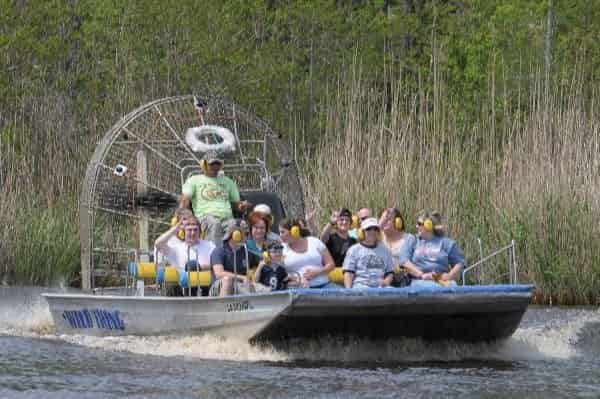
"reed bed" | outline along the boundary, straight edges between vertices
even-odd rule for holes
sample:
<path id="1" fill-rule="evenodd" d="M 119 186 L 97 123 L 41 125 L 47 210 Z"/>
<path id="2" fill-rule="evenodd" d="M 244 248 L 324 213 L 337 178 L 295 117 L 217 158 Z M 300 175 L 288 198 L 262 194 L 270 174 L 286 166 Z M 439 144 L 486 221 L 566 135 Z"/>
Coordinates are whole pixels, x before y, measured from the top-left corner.
<path id="1" fill-rule="evenodd" d="M 447 95 L 441 80 L 431 93 L 421 89 L 417 95 L 408 95 L 401 79 L 391 80 L 386 90 L 361 80 L 360 73 L 340 80 L 332 102 L 326 105 L 324 133 L 312 152 L 305 154 L 302 164 L 306 177 L 305 194 L 310 206 L 317 207 L 323 221 L 332 209 L 345 206 L 355 209 L 366 205 L 378 211 L 387 206 L 397 206 L 407 218 L 409 226 L 414 226 L 415 214 L 422 209 L 437 209 L 446 216 L 449 233 L 459 241 L 471 263 L 480 258 L 477 237 L 482 241 L 485 254 L 516 240 L 520 282 L 534 282 L 537 288 L 536 302 L 553 304 L 600 304 L 600 243 L 597 239 L 600 211 L 599 168 L 600 121 L 596 112 L 598 93 L 586 94 L 585 79 L 575 78 L 565 87 L 543 88 L 540 78 L 522 92 L 526 101 L 513 110 L 508 105 L 509 99 L 492 91 L 480 114 L 470 118 L 470 123 L 459 121 L 461 102 Z M 487 283 L 508 281 L 507 258 L 501 256 L 484 269 L 469 279 Z"/>

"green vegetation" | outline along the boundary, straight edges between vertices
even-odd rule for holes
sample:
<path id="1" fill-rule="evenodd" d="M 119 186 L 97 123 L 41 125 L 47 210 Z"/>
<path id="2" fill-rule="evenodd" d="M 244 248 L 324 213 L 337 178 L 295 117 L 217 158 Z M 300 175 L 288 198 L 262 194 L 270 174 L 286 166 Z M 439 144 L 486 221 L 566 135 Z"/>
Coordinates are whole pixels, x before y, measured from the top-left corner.
<path id="1" fill-rule="evenodd" d="M 487 250 L 516 238 L 522 278 L 534 280 L 540 289 L 538 301 L 558 303 L 599 303 L 600 246 L 595 239 L 600 208 L 597 190 L 600 58 L 600 5 L 599 1 L 503 0 L 480 1 L 406 0 L 226 0 L 222 2 L 183 0 L 125 2 L 88 0 L 56 2 L 0 0 L 0 222 L 1 281 L 46 284 L 60 280 L 72 283 L 78 272 L 76 205 L 85 166 L 97 142 L 120 117 L 146 101 L 175 94 L 209 92 L 227 97 L 269 121 L 273 128 L 288 138 L 301 137 L 307 159 L 298 159 L 306 173 L 311 205 L 320 204 L 323 219 L 340 202 L 349 206 L 398 204 L 410 218 L 421 207 L 437 208 L 447 215 L 451 229 L 474 261 L 479 253 L 473 237 L 482 237 Z M 343 186 L 323 191 L 321 181 L 336 182 Z M 501 278 L 501 265 L 491 275 L 473 278 Z"/>

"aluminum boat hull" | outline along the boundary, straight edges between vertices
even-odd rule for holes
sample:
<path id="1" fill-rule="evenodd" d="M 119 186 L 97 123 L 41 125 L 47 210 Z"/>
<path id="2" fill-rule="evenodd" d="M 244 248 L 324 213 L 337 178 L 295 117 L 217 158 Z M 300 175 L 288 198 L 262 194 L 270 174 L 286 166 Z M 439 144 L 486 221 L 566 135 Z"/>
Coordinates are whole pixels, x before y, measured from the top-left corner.
<path id="1" fill-rule="evenodd" d="M 211 333 L 227 337 L 235 337 L 255 341 L 271 341 L 320 336 L 354 336 L 382 339 L 398 337 L 416 337 L 428 340 L 489 341 L 510 337 L 517 328 L 532 296 L 533 285 L 492 285 L 488 286 L 464 286 L 417 289 L 411 287 L 399 288 L 355 290 L 305 289 L 221 298 L 199 297 L 176 298 L 155 296 L 90 295 L 82 294 L 43 294 L 47 301 L 58 333 L 100 335 L 146 335 Z"/>

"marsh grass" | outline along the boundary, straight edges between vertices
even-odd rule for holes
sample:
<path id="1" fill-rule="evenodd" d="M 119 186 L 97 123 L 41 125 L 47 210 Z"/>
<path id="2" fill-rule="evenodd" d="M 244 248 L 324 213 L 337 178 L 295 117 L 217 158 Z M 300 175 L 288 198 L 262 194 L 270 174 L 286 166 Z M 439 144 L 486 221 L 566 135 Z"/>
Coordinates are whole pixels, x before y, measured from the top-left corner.
<path id="1" fill-rule="evenodd" d="M 599 176 L 600 120 L 596 112 L 598 93 L 585 87 L 585 80 L 581 74 L 565 85 L 546 90 L 538 79 L 518 97 L 526 99 L 513 110 L 509 105 L 510 99 L 492 91 L 480 114 L 470 116 L 470 122 L 459 121 L 461 102 L 445 94 L 442 78 L 431 94 L 421 89 L 417 95 L 408 95 L 401 79 L 391 80 L 387 91 L 361 80 L 360 74 L 341 78 L 333 102 L 326 105 L 324 133 L 313 151 L 302 162 L 306 178 L 306 196 L 324 221 L 331 209 L 347 206 L 353 209 L 367 205 L 378 211 L 387 206 L 398 206 L 407 217 L 407 224 L 414 227 L 415 215 L 420 209 L 437 209 L 446 216 L 450 235 L 457 238 L 471 263 L 479 259 L 478 236 L 483 240 L 485 254 L 516 239 L 520 282 L 534 282 L 537 288 L 536 301 L 544 303 L 577 304 L 600 304 L 600 244 L 598 240 L 600 208 Z M 489 263 L 484 272 L 472 274 L 471 280 L 487 283 L 508 281 L 506 257 Z"/>

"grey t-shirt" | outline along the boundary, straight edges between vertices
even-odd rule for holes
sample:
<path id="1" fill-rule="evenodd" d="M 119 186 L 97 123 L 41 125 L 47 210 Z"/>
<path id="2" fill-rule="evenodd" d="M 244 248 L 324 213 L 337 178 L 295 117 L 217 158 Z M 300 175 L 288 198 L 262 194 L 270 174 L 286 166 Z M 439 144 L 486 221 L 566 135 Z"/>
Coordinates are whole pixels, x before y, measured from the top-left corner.
<path id="1" fill-rule="evenodd" d="M 426 273 L 433 272 L 444 273 L 449 271 L 449 266 L 453 266 L 457 264 L 465 265 L 465 259 L 461 249 L 458 246 L 455 241 L 445 236 L 441 237 L 435 236 L 428 240 L 417 238 L 413 237 L 403 248 L 399 256 L 399 261 L 401 265 L 410 260 L 414 264 L 420 268 L 422 272 Z"/>
<path id="2" fill-rule="evenodd" d="M 376 247 L 368 247 L 360 243 L 356 244 L 349 248 L 343 266 L 343 270 L 355 273 L 353 287 L 378 287 L 381 280 L 389 273 L 393 273 L 393 262 L 391 252 L 382 242 L 378 242 Z"/>

